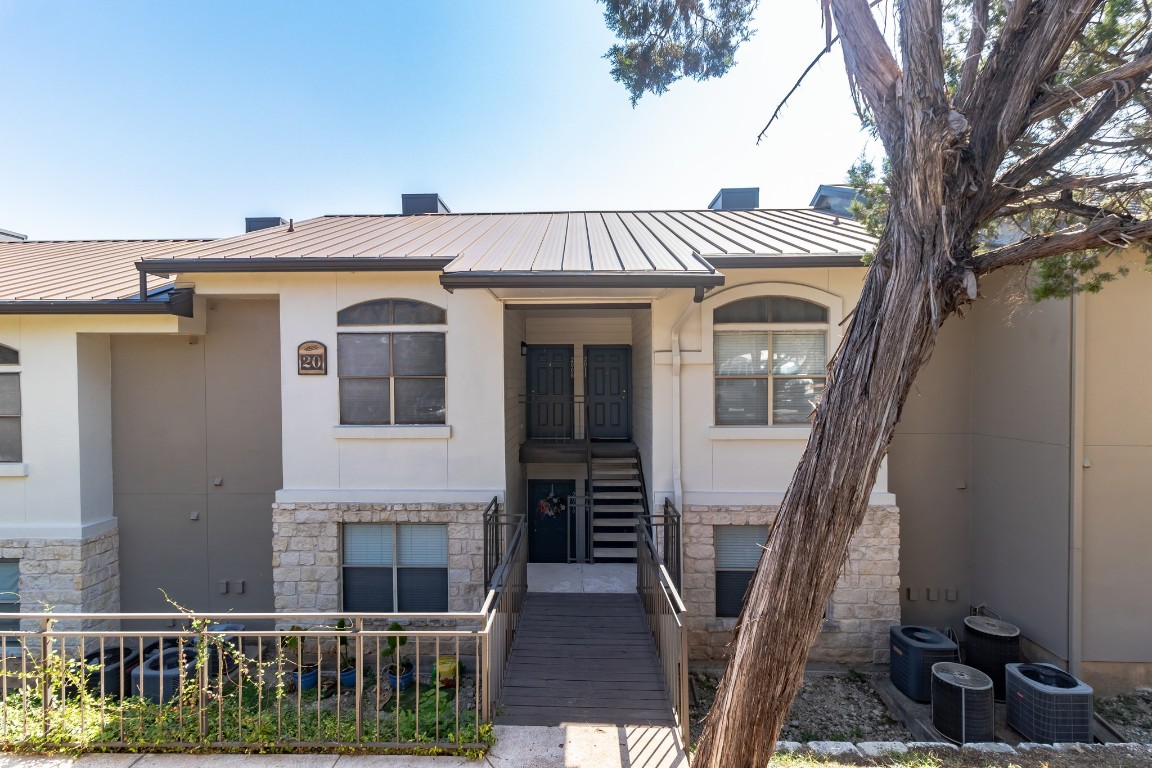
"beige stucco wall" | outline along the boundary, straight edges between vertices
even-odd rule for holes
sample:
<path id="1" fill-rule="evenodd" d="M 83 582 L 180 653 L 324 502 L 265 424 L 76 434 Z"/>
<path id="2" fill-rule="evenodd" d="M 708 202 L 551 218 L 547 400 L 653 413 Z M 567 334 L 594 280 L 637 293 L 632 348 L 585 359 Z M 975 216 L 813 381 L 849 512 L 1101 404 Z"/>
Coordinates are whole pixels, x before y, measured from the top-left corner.
<path id="1" fill-rule="evenodd" d="M 714 399 L 712 313 L 717 306 L 754 295 L 780 295 L 797 297 L 827 306 L 830 311 L 828 357 L 834 353 L 844 329 L 839 323 L 857 300 L 865 270 L 861 268 L 785 269 L 726 270 L 726 286 L 708 294 L 702 304 L 693 304 L 689 291 L 673 291 L 652 303 L 653 386 L 653 477 L 648 480 L 655 498 L 674 497 L 672 442 L 672 330 L 686 308 L 690 310 L 679 337 L 682 354 L 681 380 L 682 470 L 684 505 L 779 504 L 810 432 L 806 426 L 772 427 L 714 427 Z M 886 466 L 878 477 L 871 501 L 875 504 L 895 503 L 887 492 Z"/>
<path id="2" fill-rule="evenodd" d="M 1095 670 L 1100 684 L 1125 681 L 1130 685 L 1152 685 L 1152 564 L 1148 546 L 1152 538 L 1152 410 L 1146 406 L 1152 376 L 1152 336 L 1146 330 L 1152 326 L 1152 276 L 1144 268 L 1142 254 L 1130 253 L 1125 259 L 1131 271 L 1127 277 L 1108 285 L 1101 293 L 1078 299 L 1083 331 L 1082 379 L 1083 425 L 1082 469 L 1083 519 L 1080 528 L 1083 538 L 1081 618 L 1082 657 L 1085 674 Z"/>
<path id="3" fill-rule="evenodd" d="M 1036 304 L 1020 299 L 1019 274 L 1006 273 L 982 282 L 983 298 L 964 319 L 949 318 L 933 359 L 917 380 L 890 451 L 892 486 L 901 502 L 903 621 L 956 628 L 972 606 L 985 605 L 1019 626 L 1038 654 L 1079 665 L 1082 676 L 1104 692 L 1152 682 L 1152 596 L 1146 586 L 1152 579 L 1146 544 L 1152 537 L 1147 499 L 1152 497 L 1152 412 L 1142 406 L 1152 374 L 1152 340 L 1141 331 L 1152 319 L 1152 277 L 1142 269 L 1140 254 L 1111 257 L 1125 260 L 1132 273 L 1098 294 Z M 943 588 L 956 585 L 959 600 L 945 601 Z M 929 587 L 941 587 L 938 601 L 925 600 Z"/>

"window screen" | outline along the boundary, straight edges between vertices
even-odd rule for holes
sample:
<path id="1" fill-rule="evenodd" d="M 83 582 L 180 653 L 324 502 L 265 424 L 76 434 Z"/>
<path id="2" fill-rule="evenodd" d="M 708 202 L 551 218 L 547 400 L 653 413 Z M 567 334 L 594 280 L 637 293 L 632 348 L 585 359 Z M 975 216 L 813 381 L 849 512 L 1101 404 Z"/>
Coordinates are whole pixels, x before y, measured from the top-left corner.
<path id="1" fill-rule="evenodd" d="M 387 325 L 442 324 L 446 322 L 446 313 L 442 308 L 420 301 L 400 299 L 383 299 L 359 303 L 338 312 L 338 324 L 342 326 L 361 325 Z"/>
<path id="2" fill-rule="evenodd" d="M 769 526 L 714 526 L 715 563 L 716 575 L 716 617 L 733 617 L 739 615 L 747 589 L 762 552 L 762 547 L 769 533 Z"/>
<path id="3" fill-rule="evenodd" d="M 16 349 L 3 345 L 0 345 L 0 365 L 19 365 L 19 355 Z"/>
<path id="4" fill-rule="evenodd" d="M 718 331 L 714 337 L 714 388 L 716 425 L 770 425 L 806 423 L 825 386 L 826 335 L 822 332 L 798 332 Z"/>
<path id="5" fill-rule="evenodd" d="M 403 611 L 416 612 L 440 612 L 448 609 L 448 559 L 447 526 L 432 524 L 350 524 L 343 525 L 343 601 L 345 610 L 379 612 Z"/>
<path id="6" fill-rule="evenodd" d="M 420 333 L 338 333 L 338 375 L 340 379 L 340 401 L 341 423 L 349 425 L 428 424 L 445 424 L 445 338 L 443 333 L 424 332 Z"/>
<path id="7" fill-rule="evenodd" d="M 0 614 L 11 614 L 20 612 L 19 582 L 19 560 L 0 560 Z M 0 616 L 0 631 L 20 631 L 20 619 Z"/>
<path id="8" fill-rule="evenodd" d="M 0 373 L 0 462 L 22 462 L 21 421 L 21 402 L 19 373 Z"/>

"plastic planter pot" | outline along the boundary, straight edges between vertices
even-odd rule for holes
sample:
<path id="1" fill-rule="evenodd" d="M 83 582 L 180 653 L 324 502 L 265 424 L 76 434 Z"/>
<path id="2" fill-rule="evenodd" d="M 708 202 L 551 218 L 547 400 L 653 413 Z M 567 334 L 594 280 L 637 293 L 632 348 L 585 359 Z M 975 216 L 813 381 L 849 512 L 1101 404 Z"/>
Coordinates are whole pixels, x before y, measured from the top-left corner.
<path id="1" fill-rule="evenodd" d="M 317 685 L 319 678 L 319 669 L 315 666 L 307 666 L 297 671 L 297 688 L 302 691 L 314 689 Z"/>
<path id="2" fill-rule="evenodd" d="M 389 666 L 386 672 L 388 681 L 392 688 L 401 691 L 406 689 L 412 684 L 414 676 L 414 668 L 411 662 L 406 661 L 401 663 L 400 672 L 399 676 L 395 675 L 395 666 Z"/>
<path id="3" fill-rule="evenodd" d="M 342 670 L 339 674 L 339 680 L 341 687 L 346 688 L 355 686 L 357 675 L 357 668 L 355 666 Z"/>

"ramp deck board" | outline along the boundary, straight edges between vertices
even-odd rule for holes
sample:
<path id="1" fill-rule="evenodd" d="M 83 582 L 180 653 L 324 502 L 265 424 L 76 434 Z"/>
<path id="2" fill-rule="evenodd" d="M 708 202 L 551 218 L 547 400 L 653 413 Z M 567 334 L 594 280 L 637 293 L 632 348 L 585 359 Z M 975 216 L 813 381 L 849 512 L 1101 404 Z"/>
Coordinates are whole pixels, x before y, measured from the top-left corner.
<path id="1" fill-rule="evenodd" d="M 525 597 L 495 723 L 506 725 L 558 725 L 566 723 L 589 723 L 623 725 L 676 725 L 665 687 L 657 655 L 639 598 L 634 594 L 598 594 L 530 593 Z"/>

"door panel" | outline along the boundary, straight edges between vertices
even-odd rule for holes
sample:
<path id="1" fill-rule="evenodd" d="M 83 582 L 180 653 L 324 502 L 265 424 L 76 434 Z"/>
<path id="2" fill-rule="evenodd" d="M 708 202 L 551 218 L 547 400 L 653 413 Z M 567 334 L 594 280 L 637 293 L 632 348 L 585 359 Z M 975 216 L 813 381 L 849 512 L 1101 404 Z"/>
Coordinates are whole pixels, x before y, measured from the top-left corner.
<path id="1" fill-rule="evenodd" d="M 631 348 L 626 346 L 587 346 L 585 350 L 586 362 L 586 396 L 588 400 L 590 436 L 595 439 L 627 439 L 631 437 L 631 415 L 630 374 Z"/>
<path id="2" fill-rule="evenodd" d="M 228 496 L 211 497 L 208 502 L 209 514 L 207 532 L 209 605 L 212 612 L 259 612 L 274 604 L 272 573 L 272 505 L 275 497 L 270 494 L 233 494 Z M 266 626 L 248 626 L 249 630 L 271 627 L 269 622 Z"/>
<path id="3" fill-rule="evenodd" d="M 527 394 L 529 398 L 527 420 L 528 438 L 566 439 L 573 437 L 573 382 L 572 378 L 573 346 L 532 346 L 528 347 L 526 368 L 527 372 Z"/>
<path id="4" fill-rule="evenodd" d="M 205 578 L 208 558 L 206 496 L 202 494 L 118 495 L 115 500 L 119 526 L 120 551 L 119 556 L 121 603 L 123 609 L 132 612 L 173 612 L 177 609 L 165 599 L 164 594 L 182 606 L 202 611 L 209 603 Z"/>
<path id="5" fill-rule="evenodd" d="M 529 480 L 527 485 L 529 562 L 540 563 L 567 563 L 569 558 L 569 541 L 575 541 L 570 528 L 569 497 L 575 493 L 575 480 Z"/>

